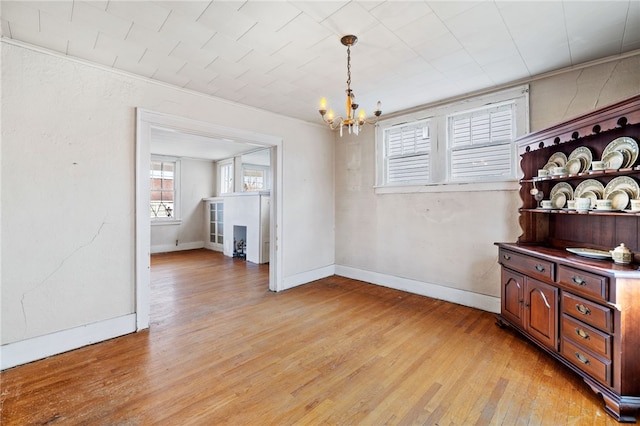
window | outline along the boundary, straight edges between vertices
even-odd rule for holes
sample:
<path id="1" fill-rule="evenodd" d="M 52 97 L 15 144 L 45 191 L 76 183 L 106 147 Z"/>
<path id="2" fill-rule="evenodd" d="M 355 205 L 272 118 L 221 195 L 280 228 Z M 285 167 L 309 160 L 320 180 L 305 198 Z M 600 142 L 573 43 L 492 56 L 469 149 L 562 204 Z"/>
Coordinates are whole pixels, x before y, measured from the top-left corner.
<path id="1" fill-rule="evenodd" d="M 517 179 L 518 169 L 514 139 L 528 132 L 528 85 L 442 105 L 381 121 L 378 125 L 376 133 L 376 193 L 456 190 L 464 183 L 464 190 L 478 190 L 510 188 Z M 507 182 L 503 185 L 496 185 L 495 182 Z M 483 182 L 493 182 L 493 186 L 488 185 Z"/>
<path id="2" fill-rule="evenodd" d="M 253 168 L 247 167 L 243 167 L 243 191 L 256 191 L 265 189 L 265 171 L 260 169 Z"/>
<path id="3" fill-rule="evenodd" d="M 430 181 L 430 157 L 431 143 L 429 135 L 428 121 L 420 121 L 412 124 L 401 124 L 384 129 L 385 171 L 386 180 L 388 183 L 407 182 L 425 183 Z"/>
<path id="4" fill-rule="evenodd" d="M 234 174 L 233 159 L 228 161 L 219 163 L 219 194 L 225 194 L 234 192 L 234 180 L 233 178 Z"/>
<path id="5" fill-rule="evenodd" d="M 152 158 L 150 169 L 150 216 L 152 220 L 172 220 L 177 219 L 178 213 L 178 202 L 179 196 L 178 191 L 179 161 L 170 159 Z"/>
<path id="6" fill-rule="evenodd" d="M 515 150 L 512 144 L 515 134 L 515 105 L 512 101 L 502 105 L 486 107 L 476 110 L 448 116 L 448 141 L 450 177 L 452 181 L 462 180 L 463 181 L 514 177 L 514 162 Z"/>

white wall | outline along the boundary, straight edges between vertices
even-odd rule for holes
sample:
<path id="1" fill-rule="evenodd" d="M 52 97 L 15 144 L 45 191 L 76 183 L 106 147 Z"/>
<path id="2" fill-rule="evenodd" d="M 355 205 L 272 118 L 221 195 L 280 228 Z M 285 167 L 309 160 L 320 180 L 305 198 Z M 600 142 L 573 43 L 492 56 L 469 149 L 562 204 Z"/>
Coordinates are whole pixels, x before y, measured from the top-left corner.
<path id="1" fill-rule="evenodd" d="M 180 189 L 181 193 L 180 202 L 180 224 L 151 225 L 151 252 L 155 253 L 200 248 L 204 247 L 205 230 L 204 225 L 204 206 L 201 198 L 214 196 L 215 190 L 215 165 L 212 161 L 188 159 L 184 158 L 180 160 Z"/>
<path id="2" fill-rule="evenodd" d="M 224 202 L 224 232 L 225 238 L 223 247 L 223 251 L 226 256 L 233 256 L 235 248 L 234 245 L 234 226 L 246 226 L 246 260 L 253 263 L 262 263 L 264 246 L 264 243 L 269 241 L 269 238 L 264 238 L 263 227 L 268 224 L 269 219 L 268 214 L 268 208 L 270 201 L 270 197 L 267 193 L 247 192 L 223 196 Z M 267 217 L 261 217 L 265 212 Z"/>
<path id="3" fill-rule="evenodd" d="M 401 194 L 374 194 L 375 139 L 373 130 L 369 129 L 358 137 L 336 138 L 336 273 L 492 311 L 498 312 L 500 291 L 496 241 L 515 241 L 521 233 L 517 210 L 521 204 L 517 191 L 452 192 Z M 530 130 L 534 131 L 628 97 L 640 93 L 640 55 L 629 58 L 544 78 L 530 82 Z"/>
<path id="4" fill-rule="evenodd" d="M 311 274 L 324 273 L 334 260 L 333 136 L 325 128 L 160 84 L 2 41 L 2 172 L 1 181 L 2 283 L 2 349 L 4 358 L 16 346 L 11 344 L 29 341 L 38 348 L 38 336 L 66 336 L 54 333 L 134 315 L 135 305 L 135 169 L 135 115 L 137 107 L 282 138 L 283 169 L 282 240 L 277 243 L 282 255 L 281 269 L 286 286 L 298 285 Z"/>

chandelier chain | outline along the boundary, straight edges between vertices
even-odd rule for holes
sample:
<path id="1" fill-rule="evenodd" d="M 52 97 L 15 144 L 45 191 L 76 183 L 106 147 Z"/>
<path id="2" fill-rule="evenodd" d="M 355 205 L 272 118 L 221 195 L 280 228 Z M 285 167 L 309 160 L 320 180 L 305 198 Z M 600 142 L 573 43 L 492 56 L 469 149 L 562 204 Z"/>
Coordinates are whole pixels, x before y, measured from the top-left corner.
<path id="1" fill-rule="evenodd" d="M 351 81 L 351 73 L 350 54 L 350 46 L 347 46 L 347 91 L 347 95 L 350 95 L 351 93 L 350 85 Z"/>

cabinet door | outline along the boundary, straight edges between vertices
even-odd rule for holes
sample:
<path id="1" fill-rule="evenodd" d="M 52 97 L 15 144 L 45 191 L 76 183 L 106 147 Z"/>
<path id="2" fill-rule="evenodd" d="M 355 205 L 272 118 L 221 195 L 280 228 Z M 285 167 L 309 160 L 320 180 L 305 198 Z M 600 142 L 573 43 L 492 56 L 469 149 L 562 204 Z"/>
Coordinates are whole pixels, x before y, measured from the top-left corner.
<path id="1" fill-rule="evenodd" d="M 516 325 L 523 326 L 524 296 L 524 276 L 508 269 L 502 268 L 501 277 L 502 290 L 501 299 L 501 309 L 503 317 L 510 321 Z"/>
<path id="2" fill-rule="evenodd" d="M 540 342 L 555 350 L 558 350 L 557 339 L 558 319 L 557 315 L 558 309 L 558 289 L 542 282 L 527 277 L 525 284 L 525 330 Z"/>

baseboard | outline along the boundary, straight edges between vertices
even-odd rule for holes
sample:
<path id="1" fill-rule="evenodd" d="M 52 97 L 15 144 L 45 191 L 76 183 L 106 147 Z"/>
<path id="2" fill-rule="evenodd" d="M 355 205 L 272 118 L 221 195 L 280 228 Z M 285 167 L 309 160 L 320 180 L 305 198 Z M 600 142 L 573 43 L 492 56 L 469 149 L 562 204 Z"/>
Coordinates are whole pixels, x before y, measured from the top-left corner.
<path id="1" fill-rule="evenodd" d="M 188 250 L 204 248 L 204 241 L 195 241 L 197 242 L 181 243 L 177 245 L 170 244 L 154 245 L 150 247 L 151 254 L 160 253 Z"/>
<path id="2" fill-rule="evenodd" d="M 494 313 L 500 313 L 500 298 L 448 287 L 436 284 L 398 277 L 341 265 L 335 265 L 335 274 L 341 276 L 412 293 L 471 307 Z"/>
<path id="3" fill-rule="evenodd" d="M 313 281 L 331 276 L 335 274 L 335 269 L 334 265 L 329 265 L 324 267 L 308 271 L 288 277 L 284 277 L 283 290 L 289 289 L 297 286 L 309 283 Z"/>
<path id="4" fill-rule="evenodd" d="M 136 331 L 136 314 L 131 314 L 119 317 L 69 329 L 0 346 L 0 371 L 58 354 L 109 339 L 131 333 Z"/>

